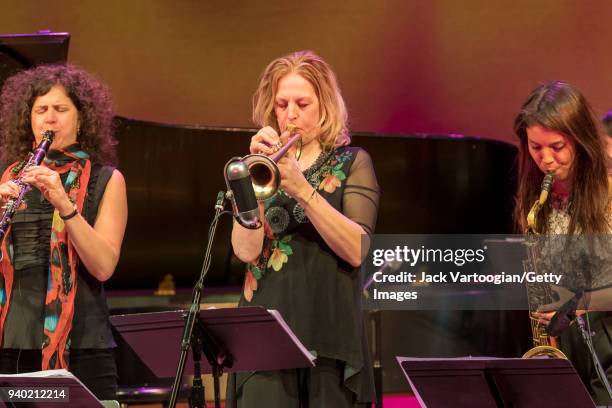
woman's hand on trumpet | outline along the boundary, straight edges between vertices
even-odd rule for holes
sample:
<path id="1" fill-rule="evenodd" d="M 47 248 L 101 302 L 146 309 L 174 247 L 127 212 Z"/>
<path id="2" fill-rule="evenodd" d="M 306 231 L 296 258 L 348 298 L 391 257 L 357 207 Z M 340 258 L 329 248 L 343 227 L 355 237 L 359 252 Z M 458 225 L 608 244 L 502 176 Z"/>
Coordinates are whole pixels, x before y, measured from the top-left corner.
<path id="1" fill-rule="evenodd" d="M 258 131 L 251 139 L 250 148 L 250 154 L 263 154 L 268 155 L 272 154 L 277 151 L 280 146 L 280 138 L 278 134 L 275 129 L 269 126 L 266 126 Z"/>
<path id="2" fill-rule="evenodd" d="M 281 180 L 280 189 L 298 200 L 304 197 L 308 197 L 312 192 L 312 188 L 304 176 L 295 156 L 296 152 L 295 146 L 292 146 L 286 154 L 276 162 L 278 168 L 281 176 Z M 283 142 L 274 128 L 268 126 L 261 129 L 252 137 L 250 147 L 251 154 L 264 154 L 268 156 L 273 155 L 281 149 Z"/>
<path id="3" fill-rule="evenodd" d="M 312 187 L 306 179 L 297 161 L 293 152 L 289 151 L 283 158 L 279 160 L 277 164 L 281 177 L 280 189 L 299 201 L 305 201 L 312 193 Z"/>

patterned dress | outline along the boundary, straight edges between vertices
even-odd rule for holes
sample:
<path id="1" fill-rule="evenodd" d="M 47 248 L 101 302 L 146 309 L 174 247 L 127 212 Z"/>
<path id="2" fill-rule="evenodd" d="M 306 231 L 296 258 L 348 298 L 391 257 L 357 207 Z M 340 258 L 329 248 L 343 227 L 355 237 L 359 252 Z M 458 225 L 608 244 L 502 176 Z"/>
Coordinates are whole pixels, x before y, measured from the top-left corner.
<path id="1" fill-rule="evenodd" d="M 612 282 L 612 252 L 610 246 L 612 235 L 605 236 L 584 236 L 582 242 L 579 235 L 576 241 L 572 241 L 573 246 L 564 250 L 562 256 L 551 257 L 552 261 L 557 261 L 555 269 L 565 271 L 562 286 L 572 289 L 598 289 L 609 287 Z M 597 376 L 591 356 L 583 339 L 577 324 L 573 324 L 559 336 L 559 345 L 561 349 L 569 358 L 597 405 L 608 405 L 612 404 L 603 385 Z M 594 333 L 593 342 L 595 350 L 606 373 L 609 381 L 612 381 L 612 312 L 588 312 L 585 319 Z M 559 237 L 558 246 L 564 239 L 564 234 L 568 233 L 570 220 L 569 201 L 553 195 L 553 207 L 548 219 L 548 227 L 549 235 Z M 572 267 L 572 265 L 584 265 L 588 267 Z M 612 220 L 608 218 L 608 224 L 612 225 Z"/>
<path id="2" fill-rule="evenodd" d="M 281 191 L 265 203 L 265 235 L 263 251 L 258 261 L 247 267 L 241 306 L 259 306 L 278 310 L 302 343 L 316 356 L 343 362 L 344 385 L 354 393 L 357 402 L 374 401 L 374 395 L 371 367 L 365 342 L 360 304 L 360 281 L 359 268 L 354 268 L 335 254 L 327 245 L 306 216 L 303 208 L 292 197 Z M 347 217 L 362 226 L 368 235 L 373 233 L 378 209 L 379 189 L 370 157 L 364 150 L 354 147 L 341 147 L 329 152 L 323 152 L 312 166 L 304 172 L 305 177 L 321 196 Z M 250 373 L 240 373 L 231 381 L 228 389 L 229 397 L 249 379 Z"/>

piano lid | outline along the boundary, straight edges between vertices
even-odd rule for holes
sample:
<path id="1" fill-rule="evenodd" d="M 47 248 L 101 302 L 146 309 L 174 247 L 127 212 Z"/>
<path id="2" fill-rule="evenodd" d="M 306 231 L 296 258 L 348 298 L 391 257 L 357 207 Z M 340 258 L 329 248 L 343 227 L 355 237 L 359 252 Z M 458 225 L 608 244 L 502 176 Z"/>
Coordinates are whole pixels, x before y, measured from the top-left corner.
<path id="1" fill-rule="evenodd" d="M 116 273 L 105 286 L 116 289 L 155 289 L 167 273 L 173 274 L 177 287 L 191 287 L 199 275 L 209 224 L 214 213 L 214 202 L 218 191 L 225 190 L 222 167 L 230 157 L 246 155 L 250 138 L 256 131 L 249 129 L 173 126 L 118 117 L 117 133 L 120 167 L 126 178 L 128 191 L 129 219 L 120 261 Z M 354 133 L 352 144 L 366 149 L 372 157 L 382 194 L 376 233 L 505 233 L 511 231 L 515 173 L 516 146 L 504 142 L 457 135 L 380 135 L 368 133 Z M 245 266 L 232 255 L 230 240 L 231 219 L 225 216 L 219 224 L 213 250 L 213 259 L 206 286 L 241 285 Z"/>

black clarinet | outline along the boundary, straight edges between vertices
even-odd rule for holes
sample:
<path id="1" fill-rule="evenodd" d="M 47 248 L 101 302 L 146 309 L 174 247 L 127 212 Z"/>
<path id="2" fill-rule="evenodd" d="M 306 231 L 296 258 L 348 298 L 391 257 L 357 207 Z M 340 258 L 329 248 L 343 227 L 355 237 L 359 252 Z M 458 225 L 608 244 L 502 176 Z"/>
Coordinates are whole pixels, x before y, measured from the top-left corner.
<path id="1" fill-rule="evenodd" d="M 43 133 L 41 142 L 30 155 L 28 160 L 20 171 L 18 176 L 12 181 L 19 186 L 19 194 L 15 197 L 9 198 L 3 208 L 4 210 L 0 223 L 0 244 L 2 243 L 9 228 L 14 214 L 21 206 L 24 201 L 25 194 L 31 190 L 30 185 L 22 181 L 23 172 L 30 167 L 40 165 L 47 153 L 53 141 L 56 132 L 49 130 L 43 131 Z"/>

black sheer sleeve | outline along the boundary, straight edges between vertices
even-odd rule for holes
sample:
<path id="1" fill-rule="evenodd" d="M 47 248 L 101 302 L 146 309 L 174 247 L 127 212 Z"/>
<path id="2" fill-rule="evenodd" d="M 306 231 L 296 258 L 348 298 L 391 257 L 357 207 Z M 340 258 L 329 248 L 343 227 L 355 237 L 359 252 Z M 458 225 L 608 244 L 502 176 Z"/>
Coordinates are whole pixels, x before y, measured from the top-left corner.
<path id="1" fill-rule="evenodd" d="M 345 187 L 343 195 L 343 214 L 350 219 L 362 226 L 369 236 L 373 234 L 375 227 L 378 211 L 380 195 L 380 191 L 371 158 L 365 150 L 359 149 L 350 170 Z"/>

